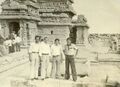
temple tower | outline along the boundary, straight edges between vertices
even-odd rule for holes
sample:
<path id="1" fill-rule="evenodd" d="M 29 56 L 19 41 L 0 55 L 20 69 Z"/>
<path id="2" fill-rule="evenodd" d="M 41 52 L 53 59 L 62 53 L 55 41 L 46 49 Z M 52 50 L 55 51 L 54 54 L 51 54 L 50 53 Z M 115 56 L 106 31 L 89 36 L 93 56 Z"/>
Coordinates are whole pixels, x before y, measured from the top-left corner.
<path id="1" fill-rule="evenodd" d="M 38 24 L 38 30 L 40 35 L 49 37 L 50 39 L 50 41 L 52 44 L 55 38 L 60 38 L 60 39 L 63 45 L 64 44 L 65 44 L 67 36 L 68 37 L 69 37 L 70 31 L 70 27 L 72 19 L 72 18 L 75 14 L 74 9 L 73 11 L 72 5 L 73 1 L 71 0 L 38 0 L 39 4 L 39 14 L 41 18 L 41 20 Z"/>
<path id="2" fill-rule="evenodd" d="M 5 38 L 6 38 L 13 32 L 11 31 L 15 31 L 16 34 L 19 34 L 23 41 L 23 45 L 25 45 L 29 43 L 31 41 L 35 39 L 33 38 L 35 35 L 37 31 L 37 22 L 40 20 L 38 12 L 39 7 L 38 7 L 36 3 L 38 3 L 34 0 L 7 0 L 3 2 L 1 6 L 2 6 L 2 13 L 0 15 L 0 19 L 2 32 L 2 36 Z"/>
<path id="3" fill-rule="evenodd" d="M 2 11 L 0 15 L 0 19 L 2 36 L 5 38 L 6 38 L 13 32 L 11 31 L 15 31 L 16 34 L 19 34 L 22 39 L 23 43 L 23 45 L 27 45 L 32 42 L 34 41 L 35 34 L 43 37 L 49 37 L 49 42 L 52 43 L 53 43 L 54 39 L 58 38 L 60 39 L 62 44 L 64 45 L 66 42 L 66 38 L 68 38 L 70 36 L 73 40 L 74 43 L 79 44 L 83 44 L 87 43 L 87 36 L 88 26 L 87 24 L 84 16 L 80 15 L 74 23 L 72 20 L 73 16 L 75 15 L 75 11 L 73 9 L 72 4 L 75 3 L 71 0 L 5 0 L 1 5 L 2 7 Z"/>

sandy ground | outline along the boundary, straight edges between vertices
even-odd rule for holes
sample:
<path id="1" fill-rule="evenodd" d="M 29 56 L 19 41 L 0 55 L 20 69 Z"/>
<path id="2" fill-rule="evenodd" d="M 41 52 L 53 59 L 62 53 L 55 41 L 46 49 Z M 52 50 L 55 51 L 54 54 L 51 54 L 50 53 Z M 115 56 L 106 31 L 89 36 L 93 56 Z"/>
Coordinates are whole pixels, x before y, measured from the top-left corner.
<path id="1" fill-rule="evenodd" d="M 29 75 L 30 75 L 30 65 L 29 62 L 27 62 L 22 64 L 23 65 L 17 66 L 4 72 L 0 73 L 0 87 L 80 87 L 80 84 L 89 84 L 89 85 L 93 85 L 88 87 L 104 87 L 104 83 L 106 79 L 108 77 L 108 82 L 120 82 L 120 70 L 119 67 L 117 65 L 112 65 L 112 64 L 105 64 L 105 63 L 101 64 L 100 63 L 92 63 L 91 65 L 90 63 L 86 63 L 85 65 L 83 62 L 78 62 L 76 63 L 76 69 L 77 69 L 77 72 L 78 74 L 85 74 L 85 73 L 88 73 L 89 74 L 89 77 L 84 77 L 84 78 L 81 78 L 78 76 L 78 80 L 75 82 L 72 81 L 72 78 L 70 80 L 64 80 L 64 78 L 62 76 L 61 79 L 52 79 L 52 78 L 46 79 L 47 80 L 41 81 L 41 80 L 37 80 L 37 81 L 31 81 L 29 80 Z M 86 51 L 86 49 L 84 49 L 84 52 L 83 49 L 81 51 L 79 51 L 79 55 L 78 56 L 81 55 L 82 57 L 80 57 L 84 59 L 84 58 L 92 58 L 93 61 L 95 58 L 96 57 L 96 54 L 90 54 L 90 52 L 89 51 Z M 104 55 L 103 54 L 102 55 L 100 54 L 100 57 L 101 59 L 107 59 L 108 58 L 108 60 L 111 59 L 111 58 L 115 60 L 118 59 L 119 61 L 120 55 L 115 55 L 115 54 L 105 54 Z M 19 59 L 18 56 L 21 56 L 22 57 L 22 59 L 28 59 L 28 58 L 26 58 L 27 56 L 24 55 L 23 56 L 21 56 L 21 54 L 26 54 L 27 51 L 23 51 L 21 53 L 15 53 L 16 54 L 10 55 L 9 57 L 3 57 L 9 60 L 10 61 L 11 61 L 10 58 L 12 58 L 14 60 L 14 58 L 16 59 L 17 56 L 19 62 Z M 64 74 L 64 71 L 65 71 L 65 66 L 64 63 L 61 65 L 61 73 Z M 23 58 L 23 56 L 24 56 L 25 58 Z M 89 54 L 88 56 L 87 54 Z M 22 83 L 24 83 L 23 85 Z M 112 58 L 115 57 L 115 58 Z"/>
<path id="2" fill-rule="evenodd" d="M 62 79 L 64 78 L 58 79 L 60 80 L 52 79 L 50 78 L 43 81 L 40 80 L 34 81 L 27 80 L 29 79 L 30 69 L 29 63 L 25 63 L 27 64 L 24 64 L 20 66 L 14 68 L 0 74 L 0 87 L 12 87 L 14 86 L 11 86 L 12 82 L 26 82 L 30 84 L 36 85 L 36 87 L 72 87 L 73 84 L 79 84 L 77 83 L 81 84 L 80 83 L 90 84 L 103 85 L 103 83 L 106 78 L 107 75 L 109 77 L 109 81 L 120 81 L 120 71 L 118 67 L 113 65 L 105 65 L 107 64 L 103 65 L 97 64 L 91 66 L 91 73 L 89 77 L 80 78 L 79 76 L 77 82 L 73 82 L 72 79 L 68 80 L 69 81 Z M 76 70 L 80 72 L 81 71 L 82 71 L 80 67 L 79 69 Z M 81 65 L 76 65 L 77 67 Z M 19 87 L 20 86 L 15 86 L 15 87 Z M 102 87 L 104 86 L 99 86 Z"/>

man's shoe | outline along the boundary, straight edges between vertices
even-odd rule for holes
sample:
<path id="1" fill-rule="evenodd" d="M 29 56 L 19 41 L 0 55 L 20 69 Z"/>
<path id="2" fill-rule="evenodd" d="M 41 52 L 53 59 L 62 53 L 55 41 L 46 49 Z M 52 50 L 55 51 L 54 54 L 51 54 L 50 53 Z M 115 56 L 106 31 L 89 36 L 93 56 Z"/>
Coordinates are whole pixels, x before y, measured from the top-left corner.
<path id="1" fill-rule="evenodd" d="M 47 80 L 49 77 L 46 77 Z"/>
<path id="2" fill-rule="evenodd" d="M 40 79 L 43 81 L 44 81 L 44 78 Z"/>
<path id="3" fill-rule="evenodd" d="M 78 81 L 74 79 L 73 79 L 74 82 Z"/>
<path id="4" fill-rule="evenodd" d="M 38 80 L 38 78 L 35 78 L 35 80 Z"/>
<path id="5" fill-rule="evenodd" d="M 34 78 L 29 79 L 32 80 L 34 80 Z"/>

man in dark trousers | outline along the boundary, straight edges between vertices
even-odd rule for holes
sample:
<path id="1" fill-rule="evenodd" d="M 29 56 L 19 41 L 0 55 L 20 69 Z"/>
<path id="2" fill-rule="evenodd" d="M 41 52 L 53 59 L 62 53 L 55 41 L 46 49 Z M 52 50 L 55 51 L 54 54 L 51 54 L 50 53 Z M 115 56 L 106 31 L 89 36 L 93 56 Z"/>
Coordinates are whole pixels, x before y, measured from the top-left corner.
<path id="1" fill-rule="evenodd" d="M 71 70 L 73 79 L 73 81 L 76 81 L 77 80 L 77 76 L 75 64 L 74 58 L 75 58 L 78 52 L 78 50 L 75 44 L 72 44 L 71 39 L 72 38 L 67 38 L 67 44 L 65 46 L 65 50 L 64 50 L 66 58 L 65 59 L 65 79 L 67 79 L 67 81 L 70 77 L 69 66 L 71 66 Z"/>

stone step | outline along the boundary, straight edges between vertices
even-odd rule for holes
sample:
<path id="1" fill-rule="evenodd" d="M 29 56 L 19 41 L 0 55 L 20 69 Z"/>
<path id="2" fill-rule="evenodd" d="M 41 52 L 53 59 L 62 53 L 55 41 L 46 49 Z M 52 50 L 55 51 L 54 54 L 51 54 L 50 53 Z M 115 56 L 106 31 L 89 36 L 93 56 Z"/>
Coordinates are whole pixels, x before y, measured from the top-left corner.
<path id="1" fill-rule="evenodd" d="M 8 70 L 17 66 L 25 63 L 29 61 L 28 58 L 28 56 L 26 52 L 28 51 L 24 50 L 20 51 L 22 52 L 18 52 L 6 55 L 6 56 L 0 58 L 0 73 Z"/>
<path id="2" fill-rule="evenodd" d="M 18 87 L 18 85 L 20 85 L 24 87 L 29 87 L 27 86 L 32 87 L 105 87 L 105 83 L 90 82 L 86 81 L 87 82 L 82 81 L 78 81 L 76 82 L 69 80 L 61 80 L 51 79 L 47 79 L 43 81 L 39 80 L 35 81 L 24 81 L 16 80 L 18 81 L 13 80 L 11 86 L 12 87 Z"/>

